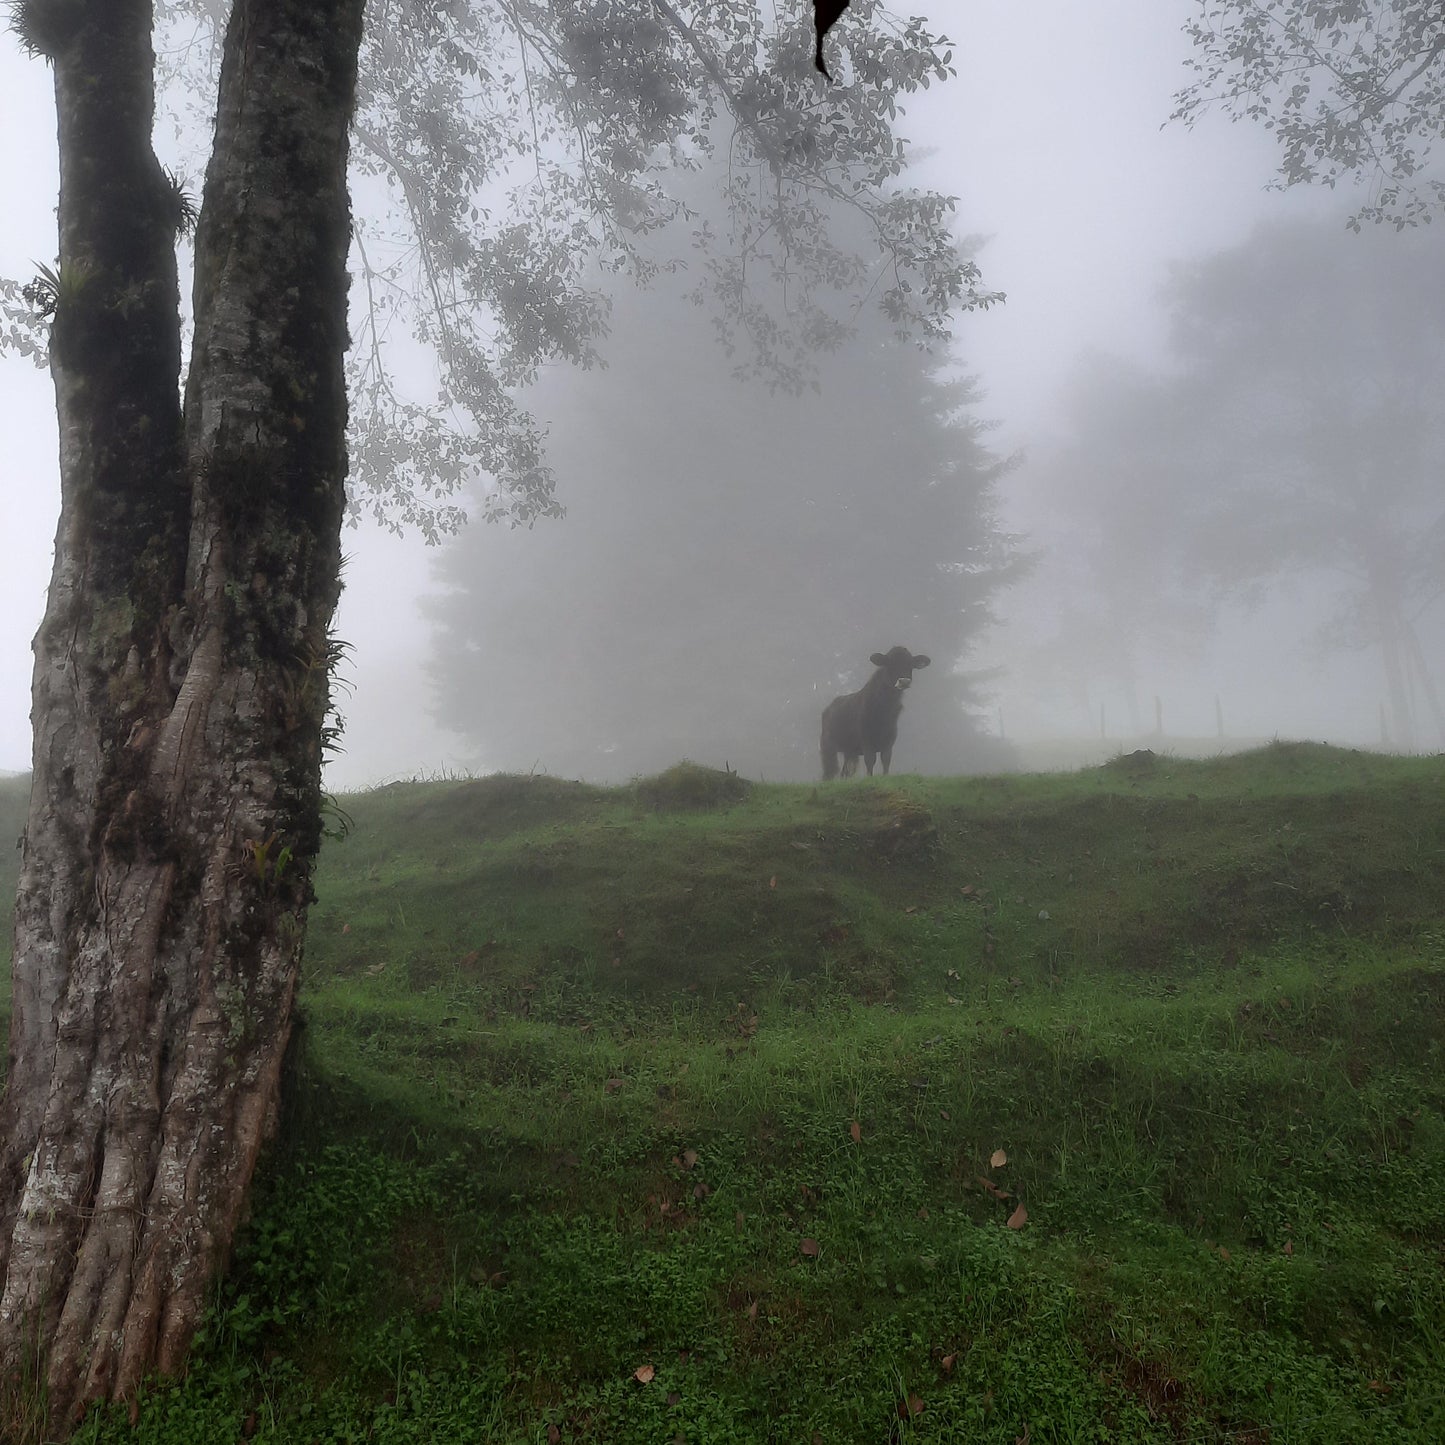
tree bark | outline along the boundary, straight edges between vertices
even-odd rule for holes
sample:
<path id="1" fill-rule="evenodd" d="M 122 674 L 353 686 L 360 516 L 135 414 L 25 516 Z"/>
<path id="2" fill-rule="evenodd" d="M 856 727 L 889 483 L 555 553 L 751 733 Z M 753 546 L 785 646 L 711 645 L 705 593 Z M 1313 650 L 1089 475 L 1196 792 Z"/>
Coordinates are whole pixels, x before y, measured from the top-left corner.
<path id="1" fill-rule="evenodd" d="M 350 222 L 345 173 L 363 0 L 236 0 L 225 40 L 216 134 L 196 242 L 196 335 L 182 410 L 174 235 L 181 207 L 151 148 L 153 93 L 150 0 L 79 0 L 49 9 L 68 18 L 68 32 L 51 35 L 61 155 L 60 260 L 52 355 L 60 429 L 62 511 L 47 610 L 35 643 L 33 788 L 17 907 L 9 1081 L 0 1114 L 0 1359 L 43 1370 L 52 1428 L 67 1429 L 90 1400 L 127 1396 L 147 1373 L 178 1371 L 240 1217 L 257 1153 L 274 1121 L 316 851 L 345 477 L 346 260 Z"/>

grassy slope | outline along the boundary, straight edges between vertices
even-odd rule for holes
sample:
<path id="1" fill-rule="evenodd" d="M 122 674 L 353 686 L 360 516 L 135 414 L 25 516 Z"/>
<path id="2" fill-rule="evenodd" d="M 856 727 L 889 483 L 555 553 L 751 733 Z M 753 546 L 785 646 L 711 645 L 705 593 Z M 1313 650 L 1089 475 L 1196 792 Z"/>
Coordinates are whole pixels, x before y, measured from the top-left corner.
<path id="1" fill-rule="evenodd" d="M 598 790 L 542 778 L 397 786 L 347 801 L 356 826 L 325 858 L 308 950 L 306 1079 L 194 1373 L 140 1410 L 139 1440 L 613 1441 L 1422 1440 L 1445 1439 L 1445 1080 L 1445 766 L 1291 744 L 1207 763 L 1140 758 L 1069 776 L 769 787 L 697 808 L 729 780 L 684 770 L 640 790 Z M 138 1437 L 97 1421 L 91 1439 Z"/>

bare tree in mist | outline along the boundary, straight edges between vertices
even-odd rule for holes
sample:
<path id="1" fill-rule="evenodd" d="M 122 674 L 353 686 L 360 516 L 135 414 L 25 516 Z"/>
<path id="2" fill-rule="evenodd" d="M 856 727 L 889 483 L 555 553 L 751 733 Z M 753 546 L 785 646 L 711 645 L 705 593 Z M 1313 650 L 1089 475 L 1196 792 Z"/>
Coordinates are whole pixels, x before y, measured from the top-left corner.
<path id="1" fill-rule="evenodd" d="M 58 406 L 62 506 L 46 613 L 35 642 L 33 783 L 16 909 L 9 1067 L 0 1128 L 0 1430 L 46 1404 L 45 1438 L 66 1434 L 89 1401 L 133 1395 L 149 1375 L 179 1371 L 240 1218 L 259 1149 L 274 1126 L 323 815 L 322 755 L 335 737 L 328 673 L 343 645 L 331 633 L 347 504 L 434 531 L 455 520 L 450 499 L 462 485 L 482 492 L 489 513 L 525 520 L 557 509 L 539 427 L 510 393 L 545 361 L 592 362 L 607 314 L 593 267 L 652 275 L 643 239 L 665 219 L 687 219 L 664 179 L 721 146 L 733 161 L 725 223 L 698 239 L 699 291 L 728 343 L 786 384 L 805 378 L 812 353 L 840 340 L 860 295 L 875 293 L 894 330 L 937 340 L 973 295 L 974 270 L 949 233 L 947 199 L 896 185 L 904 147 L 893 128 L 900 99 L 952 69 L 921 20 L 894 27 L 861 0 L 829 48 L 854 53 L 855 84 L 830 88 L 812 69 L 808 18 L 750 3 L 325 0 L 18 0 L 11 19 L 19 43 L 53 67 L 60 154 L 59 259 L 28 283 L 0 282 L 0 344 L 50 363 Z M 206 181 L 199 204 L 156 157 L 156 93 L 170 80 L 173 103 L 201 118 L 186 142 Z M 867 225 L 863 245 L 841 248 L 824 221 L 840 203 Z M 178 297 L 178 247 L 194 225 L 194 315 Z M 791 326 L 754 324 L 785 279 Z M 409 390 L 420 348 L 434 365 L 432 394 Z"/>
<path id="2" fill-rule="evenodd" d="M 989 599 L 1019 566 L 1014 545 L 994 524 L 992 488 L 1004 465 L 985 449 L 971 382 L 948 378 L 943 360 L 892 340 L 885 325 L 865 322 L 856 341 L 821 365 L 819 392 L 793 397 L 734 382 L 723 359 L 697 345 L 687 307 L 658 291 L 617 300 L 611 364 L 606 372 L 544 381 L 536 404 L 557 419 L 548 440 L 570 511 L 564 523 L 510 536 L 473 528 L 445 547 L 431 664 L 438 720 L 462 735 L 487 766 L 619 781 L 687 758 L 777 780 L 816 777 L 819 716 L 826 701 L 867 676 L 869 654 L 901 642 L 936 659 L 910 700 L 898 752 L 900 769 L 954 772 L 998 762 L 966 711 L 976 699 L 968 679 L 952 669 L 987 620 Z"/>
<path id="3" fill-rule="evenodd" d="M 1198 79 L 1180 92 L 1174 118 L 1189 122 L 1214 109 L 1272 130 L 1281 147 L 1280 184 L 1335 184 L 1352 176 L 1371 185 L 1370 196 L 1351 222 L 1389 222 L 1398 227 L 1425 221 L 1445 203 L 1445 182 L 1431 173 L 1432 147 L 1445 138 L 1445 10 L 1437 0 L 1197 0 L 1198 17 L 1185 26 L 1197 52 L 1190 64 Z"/>
<path id="4" fill-rule="evenodd" d="M 1184 647 L 1203 638 L 1211 611 L 1226 599 L 1250 605 L 1293 574 L 1326 583 L 1335 608 L 1319 620 L 1313 641 L 1326 650 L 1372 647 L 1380 658 L 1390 741 L 1407 750 L 1420 744 L 1425 719 L 1445 742 L 1445 717 L 1420 631 L 1437 619 L 1445 550 L 1445 329 L 1445 241 L 1431 232 L 1353 234 L 1337 223 L 1262 226 L 1245 245 L 1177 270 L 1172 286 L 1172 362 L 1167 372 L 1150 378 L 1132 367 L 1093 365 L 1075 440 L 1055 469 L 1053 494 L 1091 540 L 1071 562 L 1084 571 L 1078 588 L 1090 602 L 1069 617 L 1061 643 L 1081 632 L 1079 655 L 1088 656 L 1101 634 L 1119 643 L 1172 636 Z"/>

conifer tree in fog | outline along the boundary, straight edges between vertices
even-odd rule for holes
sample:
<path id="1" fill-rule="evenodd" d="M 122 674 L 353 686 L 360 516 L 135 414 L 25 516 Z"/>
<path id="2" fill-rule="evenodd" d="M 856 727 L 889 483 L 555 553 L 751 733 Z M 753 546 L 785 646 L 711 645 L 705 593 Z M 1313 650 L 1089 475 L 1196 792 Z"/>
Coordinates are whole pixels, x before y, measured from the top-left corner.
<path id="1" fill-rule="evenodd" d="M 967 710 L 978 689 L 949 664 L 965 657 L 989 615 L 989 599 L 1019 568 L 1016 547 L 993 520 L 993 485 L 1006 466 L 986 448 L 973 385 L 943 359 L 892 339 L 876 322 L 821 367 L 819 391 L 783 396 L 734 381 L 724 357 L 697 346 L 688 309 L 658 290 L 616 298 L 611 363 L 605 372 L 550 377 L 535 404 L 555 419 L 549 441 L 569 516 L 521 535 L 471 528 L 445 548 L 431 653 L 437 715 L 487 767 L 613 780 L 659 770 L 684 757 L 775 779 L 816 776 L 819 713 L 827 700 L 867 679 L 870 654 L 900 642 L 936 661 L 911 694 L 897 749 L 897 769 L 954 772 L 998 762 Z"/>

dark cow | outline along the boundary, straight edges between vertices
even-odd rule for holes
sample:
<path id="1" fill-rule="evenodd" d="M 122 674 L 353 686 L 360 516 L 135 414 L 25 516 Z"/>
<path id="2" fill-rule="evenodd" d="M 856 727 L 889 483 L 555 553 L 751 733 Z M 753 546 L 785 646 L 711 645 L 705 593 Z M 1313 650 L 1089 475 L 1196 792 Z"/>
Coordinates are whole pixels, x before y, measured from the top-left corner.
<path id="1" fill-rule="evenodd" d="M 928 666 L 931 660 L 925 655 L 914 655 L 904 646 L 895 646 L 887 654 L 875 653 L 870 659 L 877 669 L 861 690 L 835 699 L 822 713 L 821 754 L 824 780 L 839 776 L 838 755 L 842 754 L 842 776 L 854 776 L 859 757 L 863 756 L 869 776 L 873 775 L 875 756 L 881 755 L 883 775 L 888 775 L 905 691 L 910 687 L 913 672 Z"/>

